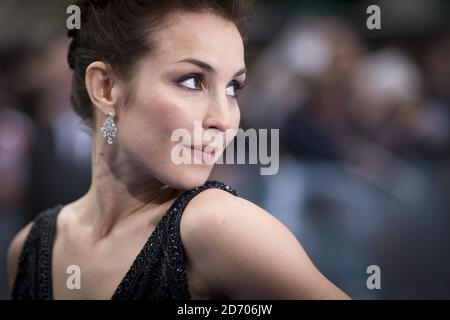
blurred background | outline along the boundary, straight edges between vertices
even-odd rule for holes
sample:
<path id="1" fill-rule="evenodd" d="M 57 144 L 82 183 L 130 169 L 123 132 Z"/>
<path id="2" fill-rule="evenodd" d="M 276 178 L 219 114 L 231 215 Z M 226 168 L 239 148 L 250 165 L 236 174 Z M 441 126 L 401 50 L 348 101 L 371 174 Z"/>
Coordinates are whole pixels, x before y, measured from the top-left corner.
<path id="1" fill-rule="evenodd" d="M 355 299 L 450 299 L 450 138 L 450 2 L 442 0 L 333 1 L 317 0 L 256 1 L 254 16 L 249 24 L 247 52 L 248 84 L 240 98 L 243 128 L 280 129 L 280 168 L 277 175 L 260 176 L 260 165 L 218 165 L 210 179 L 218 179 L 237 189 L 240 195 L 260 205 L 281 220 L 300 241 L 313 261 L 324 274 Z M 69 100 L 71 77 L 66 61 L 67 41 L 65 34 L 66 7 L 73 2 L 57 0 L 0 0 L 0 299 L 9 299 L 6 281 L 6 254 L 9 243 L 17 231 L 44 209 L 75 200 L 86 192 L 90 183 L 90 135 L 71 109 Z M 381 30 L 369 30 L 366 25 L 368 5 L 377 4 L 381 10 Z M 372 264 L 381 268 L 381 290 L 369 290 L 366 285 L 367 269 Z"/>

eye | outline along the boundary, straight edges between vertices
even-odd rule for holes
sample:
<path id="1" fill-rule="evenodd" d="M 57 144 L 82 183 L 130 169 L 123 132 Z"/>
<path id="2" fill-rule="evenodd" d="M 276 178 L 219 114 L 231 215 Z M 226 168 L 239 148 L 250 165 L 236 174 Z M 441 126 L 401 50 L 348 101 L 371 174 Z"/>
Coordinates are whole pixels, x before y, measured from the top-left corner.
<path id="1" fill-rule="evenodd" d="M 236 98 L 238 97 L 240 91 L 243 89 L 244 85 L 241 83 L 237 81 L 232 81 L 230 85 L 226 88 L 226 94 L 231 97 Z"/>
<path id="2" fill-rule="evenodd" d="M 202 79 L 201 75 L 190 75 L 182 78 L 177 81 L 177 84 L 183 87 L 184 88 L 197 91 L 202 90 Z"/>

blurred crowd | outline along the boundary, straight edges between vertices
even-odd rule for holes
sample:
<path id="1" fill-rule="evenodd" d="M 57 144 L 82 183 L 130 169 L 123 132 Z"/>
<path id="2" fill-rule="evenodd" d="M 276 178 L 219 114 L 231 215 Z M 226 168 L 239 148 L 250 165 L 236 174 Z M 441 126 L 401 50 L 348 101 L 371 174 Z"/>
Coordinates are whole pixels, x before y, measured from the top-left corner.
<path id="1" fill-rule="evenodd" d="M 280 129 L 280 171 L 274 176 L 261 176 L 258 165 L 218 165 L 210 178 L 225 181 L 245 197 L 266 209 L 288 226 L 323 273 L 354 298 L 450 298 L 449 213 L 450 199 L 450 25 L 438 21 L 446 7 L 443 1 L 397 0 L 410 9 L 401 11 L 408 17 L 386 19 L 387 30 L 370 32 L 366 29 L 364 5 L 356 1 L 323 2 L 332 13 L 298 5 L 303 2 L 258 1 L 255 16 L 250 25 L 247 62 L 249 69 L 248 83 L 240 99 L 243 128 Z M 87 191 L 90 181 L 90 133 L 70 108 L 71 74 L 66 62 L 67 40 L 63 32 L 51 28 L 39 41 L 0 41 L 0 297 L 7 298 L 5 260 L 7 247 L 13 235 L 42 210 L 78 198 Z M 381 266 L 382 290 L 368 290 L 366 268 L 371 265 Z M 428 24 L 425 15 L 435 23 L 433 28 L 415 27 L 414 22 Z M 393 5 L 386 2 L 380 2 L 381 10 L 395 9 Z M 360 14 L 361 23 L 347 12 Z"/>

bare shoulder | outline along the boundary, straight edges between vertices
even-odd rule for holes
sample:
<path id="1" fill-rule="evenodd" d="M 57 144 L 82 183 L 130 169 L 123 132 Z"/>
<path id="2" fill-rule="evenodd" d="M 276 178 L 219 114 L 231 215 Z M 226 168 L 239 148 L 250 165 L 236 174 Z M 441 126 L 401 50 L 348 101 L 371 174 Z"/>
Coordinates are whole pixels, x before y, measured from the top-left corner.
<path id="1" fill-rule="evenodd" d="M 181 236 L 190 262 L 195 270 L 200 274 L 213 292 L 223 292 L 229 299 L 336 299 L 348 297 L 320 273 L 311 261 L 297 239 L 285 225 L 264 209 L 249 201 L 218 189 L 208 189 L 196 196 L 186 208 L 181 224 Z"/>
<path id="2" fill-rule="evenodd" d="M 13 239 L 10 244 L 8 251 L 7 261 L 8 275 L 8 281 L 10 289 L 12 289 L 13 284 L 15 280 L 16 275 L 20 256 L 23 246 L 34 222 L 31 222 L 23 228 Z"/>

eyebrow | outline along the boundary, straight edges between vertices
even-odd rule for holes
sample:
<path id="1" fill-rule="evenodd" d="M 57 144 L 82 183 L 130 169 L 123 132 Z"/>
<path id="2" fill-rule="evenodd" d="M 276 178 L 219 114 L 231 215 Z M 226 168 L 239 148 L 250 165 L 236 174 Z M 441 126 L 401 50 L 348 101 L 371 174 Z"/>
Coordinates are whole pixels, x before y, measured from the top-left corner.
<path id="1" fill-rule="evenodd" d="M 214 73 L 215 71 L 215 69 L 210 65 L 202 61 L 192 58 L 187 58 L 176 62 L 179 63 L 189 63 L 197 66 L 209 73 Z M 244 68 L 243 68 L 235 74 L 234 75 L 233 77 L 237 77 L 242 75 L 246 73 L 248 69 Z"/>

